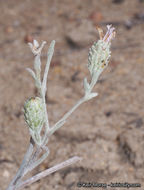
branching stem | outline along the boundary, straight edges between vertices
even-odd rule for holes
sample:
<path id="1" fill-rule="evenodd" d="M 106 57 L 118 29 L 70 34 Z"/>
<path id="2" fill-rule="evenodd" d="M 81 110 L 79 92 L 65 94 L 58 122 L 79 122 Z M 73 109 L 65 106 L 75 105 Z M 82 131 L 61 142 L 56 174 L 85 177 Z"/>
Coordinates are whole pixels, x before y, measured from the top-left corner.
<path id="1" fill-rule="evenodd" d="M 43 178 L 61 169 L 66 167 L 79 161 L 83 159 L 81 158 L 76 156 L 74 157 L 73 157 L 59 164 L 55 165 L 55 166 L 45 170 L 42 172 L 32 177 L 27 180 L 23 181 L 18 187 L 16 190 L 20 190 L 20 189 L 25 187 L 41 179 L 42 178 Z"/>

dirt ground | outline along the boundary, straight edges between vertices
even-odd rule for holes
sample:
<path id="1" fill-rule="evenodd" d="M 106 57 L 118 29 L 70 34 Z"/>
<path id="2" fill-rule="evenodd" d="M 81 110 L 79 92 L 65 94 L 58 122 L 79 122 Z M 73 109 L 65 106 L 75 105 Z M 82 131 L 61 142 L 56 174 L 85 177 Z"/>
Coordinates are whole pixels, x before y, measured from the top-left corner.
<path id="1" fill-rule="evenodd" d="M 42 55 L 43 68 L 46 61 L 46 54 L 50 41 L 54 39 L 57 41 L 48 79 L 47 106 L 51 126 L 53 124 L 81 98 L 83 94 L 83 79 L 86 75 L 89 78 L 87 66 L 88 51 L 93 42 L 98 40 L 98 35 L 95 27 L 99 24 L 106 32 L 106 25 L 112 23 L 116 30 L 116 37 L 112 44 L 112 56 L 108 67 L 102 74 L 94 90 L 99 94 L 97 97 L 85 103 L 78 108 L 68 120 L 64 126 L 50 138 L 49 143 L 50 154 L 43 164 L 33 171 L 31 175 L 35 174 L 75 155 L 81 156 L 84 159 L 80 162 L 53 174 L 25 188 L 29 190 L 68 190 L 88 189 L 76 187 L 79 181 L 86 182 L 108 183 L 137 183 L 141 184 L 141 188 L 129 188 L 130 189 L 144 189 L 144 84 L 144 1 L 135 0 L 40 0 L 1 0 L 0 3 L 0 190 L 4 190 L 18 169 L 28 145 L 29 139 L 29 132 L 24 120 L 22 109 L 26 99 L 32 96 L 36 96 L 36 90 L 34 86 L 33 80 L 26 70 L 27 67 L 33 68 L 33 56 L 26 44 L 34 38 L 40 42 L 45 39 L 47 43 Z M 108 187 L 108 189 L 117 190 L 122 190 L 127 188 L 112 188 Z"/>

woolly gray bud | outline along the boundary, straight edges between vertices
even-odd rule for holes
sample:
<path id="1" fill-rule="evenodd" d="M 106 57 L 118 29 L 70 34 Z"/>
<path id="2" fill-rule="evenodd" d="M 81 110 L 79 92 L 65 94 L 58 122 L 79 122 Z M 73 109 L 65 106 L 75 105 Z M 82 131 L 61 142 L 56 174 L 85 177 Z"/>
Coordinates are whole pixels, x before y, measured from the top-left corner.
<path id="1" fill-rule="evenodd" d="M 111 41 L 115 36 L 115 28 L 111 27 L 111 25 L 107 25 L 108 30 L 107 31 L 104 37 L 103 36 L 103 32 L 101 28 L 98 28 L 99 34 L 100 36 L 100 40 L 99 40 L 93 44 L 89 51 L 88 60 L 88 68 L 90 72 L 91 76 L 98 75 L 101 73 L 108 64 L 111 53 L 110 49 Z"/>
<path id="2" fill-rule="evenodd" d="M 103 41 L 104 40 L 99 40 L 99 41 L 94 43 L 90 49 L 89 51 L 88 60 L 88 68 L 92 76 L 95 72 L 101 73 L 108 64 L 111 52 L 110 51 L 110 44 Z"/>
<path id="3" fill-rule="evenodd" d="M 34 97 L 36 98 L 31 98 L 26 101 L 24 105 L 24 114 L 25 120 L 28 125 L 31 129 L 31 130 L 36 131 L 40 130 L 44 123 L 44 112 L 42 99 L 38 97 Z"/>

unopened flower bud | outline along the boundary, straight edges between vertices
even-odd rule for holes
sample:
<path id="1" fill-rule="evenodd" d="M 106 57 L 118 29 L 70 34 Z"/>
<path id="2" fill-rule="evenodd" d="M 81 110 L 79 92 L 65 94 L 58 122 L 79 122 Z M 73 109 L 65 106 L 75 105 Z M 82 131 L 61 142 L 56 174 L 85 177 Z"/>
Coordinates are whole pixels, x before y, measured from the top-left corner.
<path id="1" fill-rule="evenodd" d="M 43 48 L 46 43 L 44 40 L 40 46 L 39 43 L 35 40 L 33 40 L 33 43 L 28 43 L 28 44 L 30 47 L 32 52 L 35 56 L 41 53 L 41 52 Z"/>
<path id="2" fill-rule="evenodd" d="M 34 97 L 36 98 L 31 98 L 26 101 L 24 105 L 24 114 L 25 120 L 29 127 L 34 131 L 38 131 L 43 126 L 44 122 L 44 112 L 42 99 L 38 97 Z"/>

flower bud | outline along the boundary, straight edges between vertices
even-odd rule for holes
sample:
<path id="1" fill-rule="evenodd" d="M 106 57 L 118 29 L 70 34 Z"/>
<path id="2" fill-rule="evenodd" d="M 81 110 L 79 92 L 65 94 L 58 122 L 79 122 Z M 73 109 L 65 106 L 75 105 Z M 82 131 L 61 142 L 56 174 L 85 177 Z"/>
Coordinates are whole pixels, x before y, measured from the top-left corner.
<path id="1" fill-rule="evenodd" d="M 33 98 L 31 98 L 26 101 L 24 105 L 24 114 L 25 120 L 28 125 L 33 131 L 37 131 L 41 129 L 44 123 L 45 118 L 44 115 L 43 103 L 41 98 L 37 97 Z"/>
<path id="2" fill-rule="evenodd" d="M 107 26 L 108 30 L 105 36 L 103 38 L 103 33 L 102 29 L 98 28 L 99 33 L 100 37 L 100 40 L 99 40 L 93 44 L 89 51 L 88 60 L 88 68 L 92 76 L 96 74 L 99 75 L 104 69 L 108 64 L 109 60 L 109 59 L 111 55 L 110 49 L 111 41 L 114 38 L 115 34 L 115 29 L 109 25 Z"/>
<path id="3" fill-rule="evenodd" d="M 88 59 L 88 68 L 91 74 L 92 75 L 97 72 L 101 73 L 106 66 L 107 66 L 110 56 L 110 45 L 108 44 L 104 44 L 106 43 L 101 40 L 98 40 L 100 41 L 94 43 L 90 49 Z"/>

